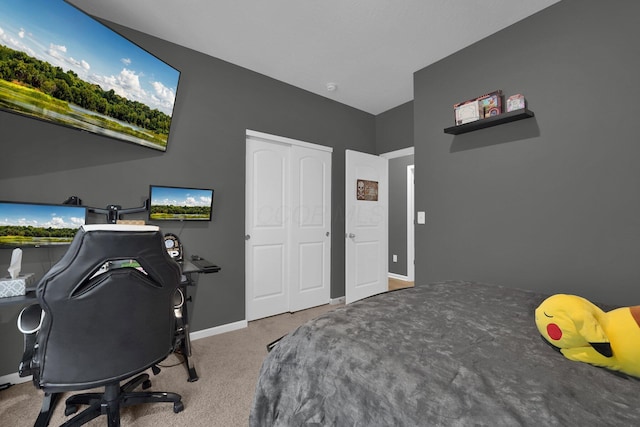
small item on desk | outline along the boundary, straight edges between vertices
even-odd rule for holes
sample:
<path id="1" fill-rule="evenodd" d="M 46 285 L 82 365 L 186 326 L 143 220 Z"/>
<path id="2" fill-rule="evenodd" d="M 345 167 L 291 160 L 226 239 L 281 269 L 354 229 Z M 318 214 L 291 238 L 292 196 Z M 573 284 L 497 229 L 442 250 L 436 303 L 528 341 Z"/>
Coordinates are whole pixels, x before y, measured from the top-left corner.
<path id="1" fill-rule="evenodd" d="M 34 274 L 30 273 L 25 275 L 20 275 L 22 258 L 22 250 L 18 248 L 13 250 L 9 268 L 7 270 L 9 273 L 9 277 L 5 278 L 0 278 L 0 298 L 26 295 L 26 288 L 32 284 L 34 280 Z"/>
<path id="2" fill-rule="evenodd" d="M 8 269 L 9 274 L 12 279 L 16 279 L 19 275 L 21 270 L 22 255 L 22 251 L 19 247 L 13 250 L 9 268 Z"/>
<path id="3" fill-rule="evenodd" d="M 138 225 L 145 225 L 145 220 L 129 220 L 117 219 L 116 223 L 119 224 Z"/>
<path id="4" fill-rule="evenodd" d="M 0 278 L 0 298 L 8 297 L 21 296 L 25 295 L 26 289 L 32 285 L 35 281 L 35 277 L 34 273 L 28 273 L 19 276 L 15 278 Z"/>
<path id="5" fill-rule="evenodd" d="M 203 274 L 204 273 L 216 272 L 220 270 L 220 267 L 201 257 L 197 255 L 191 255 L 191 263 L 202 270 Z"/>

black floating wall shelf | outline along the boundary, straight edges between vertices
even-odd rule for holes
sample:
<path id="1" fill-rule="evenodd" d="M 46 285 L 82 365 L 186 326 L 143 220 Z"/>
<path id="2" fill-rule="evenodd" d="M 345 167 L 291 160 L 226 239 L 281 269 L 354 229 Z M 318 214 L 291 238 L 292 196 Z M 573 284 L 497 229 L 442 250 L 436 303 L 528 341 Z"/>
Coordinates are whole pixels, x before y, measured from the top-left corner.
<path id="1" fill-rule="evenodd" d="M 460 125 L 450 127 L 444 129 L 444 133 L 455 135 L 461 134 L 495 126 L 502 124 L 534 117 L 534 113 L 527 109 L 520 109 L 495 116 Z"/>

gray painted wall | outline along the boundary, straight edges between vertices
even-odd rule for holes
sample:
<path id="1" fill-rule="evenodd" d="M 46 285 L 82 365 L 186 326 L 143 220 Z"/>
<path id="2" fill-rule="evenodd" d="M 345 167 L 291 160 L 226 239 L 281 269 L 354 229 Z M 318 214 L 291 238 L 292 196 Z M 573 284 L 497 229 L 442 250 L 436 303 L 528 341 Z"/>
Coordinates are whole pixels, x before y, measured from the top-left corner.
<path id="1" fill-rule="evenodd" d="M 407 211 L 406 166 L 413 163 L 413 156 L 406 156 L 402 158 L 390 159 L 389 164 L 389 261 L 389 272 L 405 276 L 407 272 Z M 413 100 L 379 114 L 375 119 L 376 129 L 376 153 L 381 154 L 396 151 L 413 146 Z M 398 255 L 398 262 L 394 263 L 392 258 L 393 254 Z"/>
<path id="2" fill-rule="evenodd" d="M 612 304 L 640 304 L 640 166 L 640 146 L 634 104 L 640 97 L 639 71 L 640 2 L 625 0 L 606 2 L 595 0 L 565 0 L 414 74 L 415 112 L 416 209 L 426 211 L 428 224 L 416 227 L 416 281 L 421 282 L 448 279 L 468 279 L 551 293 L 569 292 Z M 453 125 L 452 104 L 501 88 L 505 94 L 524 93 L 535 118 L 457 136 L 443 134 L 443 129 Z"/>
<path id="3" fill-rule="evenodd" d="M 213 221 L 209 223 L 180 223 L 162 224 L 163 231 L 179 234 L 187 255 L 198 254 L 220 265 L 221 273 L 200 276 L 200 285 L 192 291 L 196 297 L 192 309 L 192 331 L 200 330 L 242 320 L 245 316 L 244 257 L 245 130 L 250 129 L 333 147 L 332 200 L 333 209 L 331 297 L 344 296 L 344 152 L 345 148 L 375 153 L 375 117 L 371 115 L 225 62 L 114 24 L 108 25 L 182 71 L 168 151 L 164 153 L 6 113 L 0 112 L 1 145 L 4 160 L 0 169 L 0 199 L 60 203 L 71 195 L 78 195 L 86 205 L 96 207 L 118 204 L 127 207 L 141 206 L 147 196 L 149 184 L 215 188 Z M 21 352 L 21 336 L 15 330 L 15 310 L 0 306 L 0 334 L 3 350 L 0 354 L 0 375 L 16 372 Z M 40 276 L 63 255 L 60 250 L 26 249 L 23 255 L 23 271 L 36 272 Z M 10 251 L 0 251 L 0 270 L 6 271 L 10 260 Z M 104 216 L 91 216 L 91 222 L 105 222 Z M 144 214 L 131 214 L 127 219 L 144 218 Z"/>
<path id="4" fill-rule="evenodd" d="M 413 145 L 414 139 L 413 117 L 414 105 L 413 101 L 410 101 L 380 114 L 375 117 L 375 122 L 376 130 L 375 134 L 376 142 L 376 153 L 381 154 L 390 152 L 414 146 Z"/>

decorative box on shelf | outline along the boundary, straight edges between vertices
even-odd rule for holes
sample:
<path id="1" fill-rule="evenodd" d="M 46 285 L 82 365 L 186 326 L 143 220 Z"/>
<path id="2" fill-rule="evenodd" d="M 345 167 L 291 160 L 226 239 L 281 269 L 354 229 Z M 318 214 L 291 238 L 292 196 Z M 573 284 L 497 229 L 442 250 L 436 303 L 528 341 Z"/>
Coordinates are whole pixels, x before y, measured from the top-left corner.
<path id="1" fill-rule="evenodd" d="M 483 112 L 478 101 L 479 100 L 472 100 L 457 104 L 454 105 L 455 124 L 458 125 L 466 124 L 471 122 L 476 121 L 484 117 Z"/>
<path id="2" fill-rule="evenodd" d="M 486 118 L 496 116 L 503 112 L 502 107 L 502 91 L 498 90 L 479 97 L 478 96 L 478 101 L 483 113 L 483 118 Z"/>
<path id="3" fill-rule="evenodd" d="M 516 110 L 525 109 L 526 107 L 526 101 L 524 96 L 520 94 L 516 94 L 511 96 L 507 99 L 507 112 L 516 111 Z"/>
<path id="4" fill-rule="evenodd" d="M 0 279 L 0 298 L 8 297 L 19 296 L 25 295 L 26 289 L 32 285 L 35 281 L 35 277 L 34 273 L 26 273 L 28 274 L 20 275 L 15 278 L 5 277 Z"/>
<path id="5" fill-rule="evenodd" d="M 502 113 L 502 90 L 497 90 L 476 98 L 462 102 L 454 104 L 454 115 L 455 125 L 463 125 L 489 117 L 495 116 Z"/>

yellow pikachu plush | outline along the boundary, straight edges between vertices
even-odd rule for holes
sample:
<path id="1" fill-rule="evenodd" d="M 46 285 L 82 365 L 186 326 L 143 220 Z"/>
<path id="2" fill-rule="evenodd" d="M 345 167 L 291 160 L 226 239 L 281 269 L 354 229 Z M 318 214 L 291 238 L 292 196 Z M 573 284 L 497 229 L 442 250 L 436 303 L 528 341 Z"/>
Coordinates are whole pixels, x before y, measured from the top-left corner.
<path id="1" fill-rule="evenodd" d="M 535 319 L 537 327 L 543 338 L 570 360 L 578 361 L 622 372 L 640 378 L 640 306 L 617 308 L 607 313 L 586 299 L 575 295 L 555 294 L 544 300 L 535 311 Z"/>

